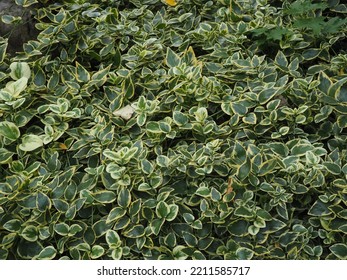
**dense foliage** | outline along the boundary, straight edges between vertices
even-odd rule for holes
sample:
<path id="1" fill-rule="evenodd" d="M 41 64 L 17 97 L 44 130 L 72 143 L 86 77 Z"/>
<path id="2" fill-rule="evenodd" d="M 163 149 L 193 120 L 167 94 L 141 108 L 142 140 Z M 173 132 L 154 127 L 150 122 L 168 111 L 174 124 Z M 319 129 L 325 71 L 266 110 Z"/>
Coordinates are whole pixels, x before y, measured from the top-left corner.
<path id="1" fill-rule="evenodd" d="M 7 38 L 0 39 L 0 259 L 347 259 L 347 77 L 345 73 L 347 65 L 347 5 L 336 0 L 322 1 L 286 0 L 282 1 L 250 0 L 150 0 L 56 1 L 15 0 L 18 5 L 33 7 L 38 37 L 24 44 L 22 52 L 11 56 Z M 7 24 L 17 24 L 21 18 L 2 15 L 2 21 Z"/>

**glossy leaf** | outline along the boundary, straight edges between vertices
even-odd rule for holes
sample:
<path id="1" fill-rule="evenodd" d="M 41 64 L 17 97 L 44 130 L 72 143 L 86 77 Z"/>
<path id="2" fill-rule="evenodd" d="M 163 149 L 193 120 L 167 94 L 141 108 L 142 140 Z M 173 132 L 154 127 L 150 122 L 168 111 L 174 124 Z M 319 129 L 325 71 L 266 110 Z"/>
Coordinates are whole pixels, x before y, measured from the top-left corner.
<path id="1" fill-rule="evenodd" d="M 19 129 L 14 123 L 6 121 L 2 121 L 4 122 L 0 122 L 0 135 L 1 135 L 9 139 L 14 141 L 20 137 L 20 131 Z"/>
<path id="2" fill-rule="evenodd" d="M 39 136 L 32 134 L 28 134 L 24 136 L 23 135 L 22 142 L 19 146 L 19 148 L 23 151 L 25 151 L 29 152 L 37 149 L 38 148 L 43 146 L 43 141 Z"/>
<path id="3" fill-rule="evenodd" d="M 17 80 L 18 80 L 23 77 L 27 78 L 28 80 L 31 76 L 31 71 L 29 66 L 28 63 L 24 62 L 12 62 L 10 66 L 11 71 L 10 75 L 12 79 Z"/>

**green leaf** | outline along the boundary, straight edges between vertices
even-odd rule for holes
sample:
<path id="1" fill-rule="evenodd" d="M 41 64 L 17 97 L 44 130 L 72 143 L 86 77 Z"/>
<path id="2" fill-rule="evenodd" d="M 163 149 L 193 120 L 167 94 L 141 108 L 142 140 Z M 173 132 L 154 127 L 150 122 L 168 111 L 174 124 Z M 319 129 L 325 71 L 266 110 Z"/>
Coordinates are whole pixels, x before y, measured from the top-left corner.
<path id="1" fill-rule="evenodd" d="M 51 208 L 51 202 L 48 196 L 42 192 L 38 192 L 37 195 L 36 201 L 37 209 L 42 212 L 45 212 L 46 210 Z"/>
<path id="2" fill-rule="evenodd" d="M 192 234 L 188 232 L 182 232 L 183 238 L 186 244 L 191 247 L 196 247 L 196 246 L 198 243 L 198 241 L 196 237 Z"/>
<path id="3" fill-rule="evenodd" d="M 153 234 L 157 236 L 159 234 L 162 227 L 165 221 L 165 219 L 154 219 L 150 224 L 151 232 L 152 230 Z"/>
<path id="4" fill-rule="evenodd" d="M 10 81 L 12 82 L 7 83 L 6 87 L 4 90 L 11 94 L 12 98 L 16 98 L 19 97 L 20 93 L 24 91 L 26 89 L 28 81 L 28 78 L 24 77 L 21 77 L 21 78 L 14 82 Z"/>
<path id="5" fill-rule="evenodd" d="M 114 221 L 118 220 L 126 214 L 126 209 L 125 209 L 121 207 L 114 207 L 109 213 L 107 217 L 106 223 L 108 224 Z"/>
<path id="6" fill-rule="evenodd" d="M 174 67 L 179 66 L 181 61 L 180 57 L 169 48 L 167 48 L 166 58 L 166 62 L 167 66 L 171 68 Z"/>
<path id="7" fill-rule="evenodd" d="M 299 67 L 299 59 L 297 57 L 293 60 L 292 60 L 288 67 L 289 71 L 296 71 Z"/>
<path id="8" fill-rule="evenodd" d="M 337 257 L 342 260 L 347 260 L 347 245 L 342 243 L 336 243 L 329 248 L 332 253 Z"/>
<path id="9" fill-rule="evenodd" d="M 270 29 L 266 28 L 265 27 L 266 33 L 265 32 L 267 39 L 271 40 L 275 40 L 279 41 L 282 40 L 282 37 L 288 35 L 286 36 L 290 35 L 291 32 L 288 29 L 281 26 L 276 26 L 276 27 L 269 30 Z"/>
<path id="10" fill-rule="evenodd" d="M 69 232 L 69 236 L 74 236 L 79 232 L 83 230 L 83 229 L 80 225 L 76 224 L 74 224 L 70 226 Z"/>
<path id="11" fill-rule="evenodd" d="M 250 218 L 254 216 L 254 214 L 252 210 L 248 208 L 245 207 L 245 206 L 241 206 L 237 208 L 236 207 L 234 214 L 237 216 L 246 218 Z"/>
<path id="12" fill-rule="evenodd" d="M 11 78 L 15 80 L 19 80 L 20 78 L 24 77 L 28 79 L 31 77 L 31 71 L 29 66 L 28 63 L 24 62 L 13 62 L 12 64 L 11 62 L 10 68 L 11 72 L 10 73 Z"/>
<path id="13" fill-rule="evenodd" d="M 179 245 L 175 247 L 172 252 L 175 260 L 184 260 L 188 258 L 190 256 L 187 253 L 186 254 L 184 249 L 187 248 L 181 245 Z"/>
<path id="14" fill-rule="evenodd" d="M 142 95 L 141 95 L 138 100 L 137 105 L 137 106 L 140 111 L 145 111 L 146 109 L 146 98 Z"/>
<path id="15" fill-rule="evenodd" d="M 271 150 L 277 154 L 283 157 L 286 157 L 288 155 L 289 151 L 288 147 L 284 144 L 283 143 L 279 143 L 275 142 L 277 143 L 270 143 L 268 144 Z"/>
<path id="16" fill-rule="evenodd" d="M 295 0 L 292 4 L 285 8 L 284 12 L 285 14 L 296 15 L 304 14 L 310 11 L 314 11 L 318 9 L 322 9 L 323 10 L 328 6 L 327 3 L 321 2 L 323 3 L 313 3 L 310 1 Z"/>
<path id="17" fill-rule="evenodd" d="M 96 222 L 95 222 L 93 226 L 92 227 L 93 231 L 95 232 L 95 236 L 98 237 L 103 236 L 107 231 L 109 229 L 113 226 L 112 225 L 108 225 L 105 220 L 100 220 Z"/>
<path id="18" fill-rule="evenodd" d="M 178 111 L 174 111 L 173 114 L 173 121 L 179 126 L 183 126 L 188 123 L 189 119 L 186 115 Z"/>
<path id="19" fill-rule="evenodd" d="M 5 260 L 8 259 L 8 250 L 6 249 L 1 248 L 0 251 L 0 258 L 1 260 Z M 0 62 L 1 64 L 1 59 Z"/>
<path id="20" fill-rule="evenodd" d="M 127 188 L 123 187 L 120 191 L 118 195 L 117 200 L 118 205 L 124 208 L 124 209 L 128 208 L 131 202 L 131 194 L 129 190 Z"/>
<path id="21" fill-rule="evenodd" d="M 0 193 L 3 194 L 11 194 L 13 191 L 13 189 L 10 184 L 6 183 L 0 183 Z"/>
<path id="22" fill-rule="evenodd" d="M 275 159 L 271 159 L 262 163 L 259 168 L 258 176 L 263 176 L 269 173 L 273 172 L 277 164 L 277 160 Z"/>
<path id="23" fill-rule="evenodd" d="M 114 248 L 112 249 L 119 247 L 121 245 L 121 241 L 120 237 L 116 231 L 112 230 L 108 230 L 106 233 L 105 238 L 106 236 L 106 241 L 110 248 Z"/>
<path id="24" fill-rule="evenodd" d="M 177 242 L 177 240 L 175 234 L 171 232 L 172 233 L 169 233 L 166 237 L 165 235 L 164 243 L 168 246 L 172 248 L 176 246 Z"/>
<path id="25" fill-rule="evenodd" d="M 139 213 L 141 209 L 142 203 L 141 199 L 136 199 L 138 200 L 133 201 L 128 208 L 128 212 L 130 216 L 134 216 L 138 214 Z"/>
<path id="26" fill-rule="evenodd" d="M 65 200 L 59 199 L 52 199 L 52 202 L 55 208 L 60 212 L 65 212 L 69 209 L 69 205 Z"/>
<path id="27" fill-rule="evenodd" d="M 166 216 L 166 220 L 168 221 L 172 221 L 176 218 L 178 214 L 179 208 L 178 206 L 174 204 L 170 204 L 169 206 L 170 210 L 168 215 Z"/>
<path id="28" fill-rule="evenodd" d="M 8 45 L 8 41 L 6 40 L 7 41 L 2 41 L 0 45 L 0 63 L 4 63 L 3 62 L 5 58 Z"/>
<path id="29" fill-rule="evenodd" d="M 22 222 L 20 220 L 16 219 L 12 219 L 8 221 L 3 225 L 3 228 L 11 232 L 19 232 L 19 231 L 21 228 Z"/>
<path id="30" fill-rule="evenodd" d="M 35 242 L 38 238 L 38 231 L 36 227 L 32 225 L 29 225 L 25 227 L 21 233 L 21 236 L 26 240 L 30 242 Z"/>
<path id="31" fill-rule="evenodd" d="M 323 164 L 329 172 L 335 175 L 339 175 L 341 172 L 341 168 L 338 164 L 330 162 L 324 162 Z"/>
<path id="32" fill-rule="evenodd" d="M 93 194 L 94 199 L 99 202 L 102 203 L 111 203 L 117 199 L 117 198 L 116 194 L 112 191 L 100 191 L 98 192 Z"/>
<path id="33" fill-rule="evenodd" d="M 194 215 L 193 215 L 189 213 L 184 213 L 183 215 L 183 219 L 184 219 L 186 223 L 191 224 L 195 219 Z"/>
<path id="34" fill-rule="evenodd" d="M 159 155 L 156 160 L 156 161 L 158 165 L 158 166 L 166 168 L 170 165 L 169 164 L 170 161 L 168 157 L 163 155 Z"/>
<path id="35" fill-rule="evenodd" d="M 284 247 L 285 247 L 291 244 L 296 240 L 299 235 L 299 233 L 297 232 L 287 232 L 283 234 L 282 234 L 279 239 L 279 243 Z"/>
<path id="36" fill-rule="evenodd" d="M 40 260 L 52 260 L 56 256 L 57 250 L 52 246 L 48 246 L 43 249 L 42 250 L 36 258 L 35 256 L 35 259 Z"/>
<path id="37" fill-rule="evenodd" d="M 257 123 L 257 118 L 255 113 L 250 113 L 248 114 L 244 117 L 242 119 L 243 122 L 247 124 L 253 124 L 253 125 Z"/>
<path id="38" fill-rule="evenodd" d="M 195 116 L 196 121 L 200 122 L 204 122 L 208 116 L 208 112 L 206 108 L 205 107 L 201 107 L 199 108 L 198 108 L 194 114 Z"/>
<path id="39" fill-rule="evenodd" d="M 123 252 L 123 248 L 121 247 L 119 247 L 113 250 L 112 251 L 111 256 L 113 260 L 120 260 L 122 258 Z"/>
<path id="40" fill-rule="evenodd" d="M 135 91 L 135 87 L 131 78 L 130 77 L 126 79 L 123 84 L 123 90 L 125 98 L 127 98 L 129 99 L 134 95 Z"/>
<path id="41" fill-rule="evenodd" d="M 285 68 L 288 66 L 288 61 L 286 57 L 283 53 L 282 51 L 278 51 L 278 52 L 275 58 L 275 62 L 277 65 L 282 67 Z"/>
<path id="42" fill-rule="evenodd" d="M 221 194 L 216 188 L 212 187 L 211 190 L 211 197 L 212 201 L 217 202 L 221 200 L 222 196 Z"/>
<path id="43" fill-rule="evenodd" d="M 9 102 L 13 102 L 13 98 L 14 98 L 12 94 L 9 90 L 5 88 L 6 89 L 0 89 L 0 100 L 6 101 Z"/>
<path id="44" fill-rule="evenodd" d="M 198 188 L 195 193 L 200 196 L 205 197 L 209 197 L 211 192 L 211 190 L 207 187 L 202 186 Z"/>
<path id="45" fill-rule="evenodd" d="M 158 218 L 164 218 L 164 219 L 168 216 L 170 212 L 170 208 L 168 204 L 166 202 L 162 201 L 161 201 L 157 204 L 156 209 L 156 214 Z"/>
<path id="46" fill-rule="evenodd" d="M 343 129 L 347 127 L 347 116 L 345 115 L 340 115 L 339 117 L 338 115 L 337 122 L 338 126 Z"/>
<path id="47" fill-rule="evenodd" d="M 297 144 L 299 145 L 295 145 L 291 150 L 291 154 L 293 155 L 300 156 L 304 155 L 309 151 L 311 151 L 315 148 L 312 145 L 308 144 Z"/>
<path id="48" fill-rule="evenodd" d="M 77 61 L 76 64 L 76 77 L 78 82 L 83 82 L 85 83 L 89 81 L 90 79 L 90 75 L 88 71 L 80 64 Z"/>
<path id="49" fill-rule="evenodd" d="M 239 115 L 242 116 L 246 115 L 248 110 L 247 108 L 242 101 L 237 101 L 235 102 L 231 102 L 230 104 L 231 108 L 234 113 Z"/>
<path id="50" fill-rule="evenodd" d="M 106 149 L 103 151 L 103 155 L 108 158 L 114 161 L 118 162 L 120 159 L 121 161 L 121 159 L 120 155 L 116 152 L 112 151 L 108 149 Z"/>
<path id="51" fill-rule="evenodd" d="M 247 221 L 241 220 L 236 220 L 231 222 L 230 222 L 228 226 L 228 230 L 230 233 L 231 234 L 235 236 L 244 236 L 248 234 L 248 225 L 249 225 Z"/>
<path id="52" fill-rule="evenodd" d="M 236 252 L 237 259 L 242 260 L 251 260 L 254 254 L 253 250 L 243 247 L 241 247 L 237 249 Z"/>
<path id="53" fill-rule="evenodd" d="M 254 236 L 258 234 L 260 230 L 260 228 L 255 225 L 252 225 L 248 227 L 248 232 L 249 234 Z"/>
<path id="54" fill-rule="evenodd" d="M 308 213 L 309 215 L 316 216 L 326 216 L 330 214 L 331 212 L 331 211 L 326 204 L 319 200 L 317 200 L 312 206 L 309 210 Z"/>
<path id="55" fill-rule="evenodd" d="M 347 81 L 347 77 L 346 77 L 339 80 L 335 83 L 330 86 L 328 90 L 328 94 L 329 96 L 334 98 L 337 99 L 344 98 L 341 95 L 341 88 Z M 345 95 L 346 94 L 344 90 L 343 95 Z"/>
<path id="56" fill-rule="evenodd" d="M 20 131 L 19 129 L 14 123 L 6 121 L 2 121 L 4 122 L 0 122 L 0 135 L 1 135 L 13 141 L 19 138 L 20 136 Z"/>
<path id="57" fill-rule="evenodd" d="M 237 175 L 241 181 L 246 179 L 248 176 L 252 168 L 252 166 L 251 161 L 249 157 L 247 157 L 245 162 L 239 167 L 237 171 Z"/>
<path id="58" fill-rule="evenodd" d="M 159 121 L 159 127 L 161 131 L 165 133 L 169 133 L 171 131 L 171 127 L 168 123 L 163 121 Z"/>
<path id="59" fill-rule="evenodd" d="M 34 84 L 38 87 L 45 86 L 46 84 L 46 76 L 42 68 L 40 67 L 36 67 L 34 75 L 34 79 L 33 80 Z"/>
<path id="60" fill-rule="evenodd" d="M 123 233 L 124 236 L 130 238 L 138 238 L 144 235 L 145 234 L 145 230 L 143 225 L 136 225 L 132 226 Z"/>
<path id="61" fill-rule="evenodd" d="M 303 51 L 302 56 L 303 56 L 305 60 L 312 60 L 316 58 L 320 54 L 321 50 L 322 49 L 314 48 L 310 48 L 312 49 L 307 49 Z M 310 20 L 312 19 L 307 19 Z"/>
<path id="62" fill-rule="evenodd" d="M 91 250 L 91 254 L 90 255 L 91 259 L 97 259 L 101 257 L 104 253 L 105 251 L 103 247 L 99 245 L 94 245 Z"/>
<path id="63" fill-rule="evenodd" d="M 77 210 L 75 205 L 74 205 L 70 207 L 69 208 L 66 212 L 65 215 L 66 219 L 71 220 L 76 216 Z"/>
<path id="64" fill-rule="evenodd" d="M 20 149 L 23 151 L 32 151 L 38 148 L 43 146 L 43 142 L 41 138 L 39 136 L 32 134 L 27 134 L 22 138 L 22 142 L 19 146 L 19 150 Z"/>
<path id="65" fill-rule="evenodd" d="M 111 63 L 110 65 L 105 68 L 98 71 L 93 74 L 91 78 L 92 82 L 99 86 L 100 86 L 106 82 L 107 78 L 107 74 L 108 74 L 112 65 Z"/>
<path id="66" fill-rule="evenodd" d="M 268 102 L 271 99 L 277 94 L 278 90 L 274 88 L 269 88 L 262 90 L 258 95 L 258 100 L 260 104 L 264 104 Z"/>
<path id="67" fill-rule="evenodd" d="M 37 3 L 38 3 L 37 0 L 15 0 L 16 4 L 19 6 L 23 6 L 25 8 Z"/>
<path id="68" fill-rule="evenodd" d="M 67 224 L 63 223 L 58 223 L 60 224 L 56 224 L 54 227 L 55 232 L 56 232 L 60 235 L 65 236 L 69 234 L 69 226 Z"/>
<path id="69" fill-rule="evenodd" d="M 137 120 L 138 127 L 139 125 L 140 127 L 144 125 L 145 124 L 147 119 L 147 115 L 144 113 L 142 113 L 138 115 L 136 120 Z"/>
<path id="70" fill-rule="evenodd" d="M 256 215 L 262 219 L 266 221 L 271 221 L 272 219 L 272 217 L 269 212 L 263 209 L 259 209 L 258 211 L 257 209 Z"/>
<path id="71" fill-rule="evenodd" d="M 136 154 L 139 150 L 139 148 L 137 147 L 131 147 L 131 148 L 125 151 L 124 155 L 123 160 L 126 162 L 130 161 Z"/>
<path id="72" fill-rule="evenodd" d="M 318 87 L 323 93 L 328 94 L 328 91 L 331 86 L 333 83 L 327 75 L 322 71 L 319 74 L 319 79 L 320 83 Z"/>
<path id="73" fill-rule="evenodd" d="M 152 133 L 160 133 L 162 132 L 159 126 L 159 123 L 151 121 L 149 122 L 148 122 L 146 126 L 146 130 Z"/>
<path id="74" fill-rule="evenodd" d="M 146 174 L 151 174 L 154 170 L 154 168 L 151 162 L 146 159 L 143 159 L 141 162 L 141 167 L 142 171 Z"/>

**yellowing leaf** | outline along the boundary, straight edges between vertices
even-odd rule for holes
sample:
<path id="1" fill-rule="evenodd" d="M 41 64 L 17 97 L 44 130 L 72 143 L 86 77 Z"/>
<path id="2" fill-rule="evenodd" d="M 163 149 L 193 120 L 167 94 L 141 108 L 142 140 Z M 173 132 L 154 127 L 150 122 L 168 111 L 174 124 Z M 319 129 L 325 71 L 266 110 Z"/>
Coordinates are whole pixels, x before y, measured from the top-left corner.
<path id="1" fill-rule="evenodd" d="M 232 192 L 233 192 L 233 188 L 232 184 L 233 186 L 233 181 L 231 177 L 229 177 L 228 180 L 228 185 L 227 189 L 226 194 L 228 194 Z"/>
<path id="2" fill-rule="evenodd" d="M 177 4 L 176 0 L 164 0 L 166 4 L 173 7 L 177 5 Z"/>
<path id="3" fill-rule="evenodd" d="M 65 151 L 66 150 L 69 148 L 63 143 L 59 143 L 59 148 Z"/>

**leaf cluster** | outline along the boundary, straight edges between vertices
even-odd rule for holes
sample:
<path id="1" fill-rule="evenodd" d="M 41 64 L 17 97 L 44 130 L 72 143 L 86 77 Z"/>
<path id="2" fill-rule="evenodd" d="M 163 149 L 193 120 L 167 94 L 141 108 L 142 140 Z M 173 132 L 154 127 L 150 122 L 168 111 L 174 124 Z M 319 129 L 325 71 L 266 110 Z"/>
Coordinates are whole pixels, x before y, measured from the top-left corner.
<path id="1" fill-rule="evenodd" d="M 269 0 L 177 1 L 177 5 L 168 5 L 158 0 L 104 1 L 70 1 L 46 2 L 36 12 L 38 37 L 23 44 L 23 51 L 10 58 L 6 39 L 0 40 L 0 259 L 186 259 L 347 259 L 346 244 L 347 129 L 346 24 L 344 17 L 346 5 L 334 0 L 325 5 L 312 1 L 282 1 L 280 8 Z M 21 5 L 29 6 L 36 1 L 15 1 Z"/>

